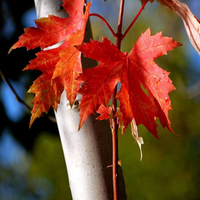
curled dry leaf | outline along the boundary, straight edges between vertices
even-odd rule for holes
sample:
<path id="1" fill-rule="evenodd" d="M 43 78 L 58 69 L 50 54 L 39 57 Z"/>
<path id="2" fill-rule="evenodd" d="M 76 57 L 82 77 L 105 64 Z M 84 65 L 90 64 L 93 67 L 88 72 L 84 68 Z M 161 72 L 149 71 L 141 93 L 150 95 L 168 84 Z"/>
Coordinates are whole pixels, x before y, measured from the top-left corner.
<path id="1" fill-rule="evenodd" d="M 141 158 L 140 156 L 140 161 L 141 161 L 143 156 L 142 151 L 141 145 L 144 144 L 143 138 L 138 135 L 138 131 L 136 123 L 134 117 L 131 123 L 131 126 L 132 134 L 137 143 L 139 147 Z"/>
<path id="2" fill-rule="evenodd" d="M 158 1 L 162 4 L 166 6 L 168 8 L 173 11 L 180 16 L 183 21 L 184 25 L 190 41 L 195 50 L 197 51 L 200 56 L 200 22 L 194 15 L 186 4 L 181 2 L 177 0 L 156 0 Z"/>
<path id="3" fill-rule="evenodd" d="M 159 2 L 163 5 L 167 7 L 169 9 L 173 11 L 180 16 L 183 21 L 187 34 L 192 45 L 199 55 L 200 55 L 200 21 L 196 18 L 187 5 L 188 4 L 183 3 L 178 0 L 156 0 Z M 140 0 L 142 4 L 146 1 L 144 0 Z M 151 3 L 155 0 L 149 0 Z"/>

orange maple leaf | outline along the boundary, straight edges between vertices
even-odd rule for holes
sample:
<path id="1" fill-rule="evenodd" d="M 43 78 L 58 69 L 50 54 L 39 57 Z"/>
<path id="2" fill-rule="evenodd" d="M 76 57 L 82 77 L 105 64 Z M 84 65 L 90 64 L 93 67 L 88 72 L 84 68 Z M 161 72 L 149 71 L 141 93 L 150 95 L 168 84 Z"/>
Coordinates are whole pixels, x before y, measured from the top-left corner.
<path id="1" fill-rule="evenodd" d="M 97 118 L 98 120 L 102 120 L 109 119 L 110 115 L 112 111 L 111 107 L 110 106 L 106 107 L 105 106 L 104 104 L 101 104 L 96 112 L 100 114 Z"/>
<path id="2" fill-rule="evenodd" d="M 180 45 L 180 43 L 173 41 L 172 38 L 162 36 L 161 32 L 153 36 L 150 35 L 150 29 L 146 29 L 148 30 L 138 39 L 130 53 L 128 55 L 123 53 L 113 44 L 106 38 L 101 42 L 91 40 L 91 43 L 86 43 L 77 47 L 84 55 L 92 59 L 98 60 L 100 63 L 97 67 L 90 69 L 86 69 L 78 79 L 84 82 L 79 92 L 83 95 L 80 104 L 80 120 L 79 129 L 83 124 L 84 122 L 91 113 L 95 113 L 98 108 L 101 104 L 107 105 L 118 82 L 121 82 L 121 87 L 116 96 L 120 103 L 119 110 L 116 115 L 119 119 L 119 120 L 123 133 L 129 124 L 134 118 L 137 125 L 142 124 L 156 137 L 158 137 L 156 127 L 155 118 L 159 118 L 160 121 L 163 127 L 167 127 L 171 131 L 172 131 L 168 117 L 168 112 L 171 108 L 171 102 L 168 93 L 175 89 L 169 77 L 168 78 L 169 73 L 157 66 L 153 60 Z"/>
<path id="3" fill-rule="evenodd" d="M 74 1 L 67 0 L 63 0 L 63 5 L 62 5 L 68 14 L 70 16 L 66 18 L 61 18 L 50 14 L 48 18 L 42 18 L 35 20 L 35 22 L 37 26 L 37 28 L 33 27 L 27 28 L 24 29 L 25 33 L 19 37 L 19 40 L 11 47 L 10 51 L 17 48 L 22 47 L 26 47 L 27 49 L 28 50 L 33 49 L 39 46 L 43 49 L 47 47 L 51 46 L 65 40 L 69 39 L 69 38 L 73 32 L 74 34 L 77 30 L 81 30 L 85 28 L 85 26 L 88 16 L 91 3 L 90 4 L 89 2 L 84 15 L 84 0 L 72 0 Z"/>
<path id="4" fill-rule="evenodd" d="M 36 93 L 36 95 L 33 101 L 34 107 L 33 107 L 30 125 L 31 126 L 34 120 L 44 112 L 47 113 L 51 106 L 56 110 L 60 101 L 61 93 L 65 90 L 71 106 L 76 97 L 80 81 L 76 80 L 79 75 L 82 71 L 81 58 L 81 53 L 73 46 L 82 44 L 84 38 L 86 25 L 88 18 L 91 3 L 88 3 L 84 13 L 84 0 L 63 0 L 63 6 L 69 16 L 68 18 L 61 18 L 51 15 L 47 18 L 36 19 L 37 28 L 26 28 L 24 33 L 15 44 L 11 47 L 10 51 L 16 48 L 23 47 L 27 47 L 27 50 L 35 48 L 39 46 L 42 50 L 42 51 L 36 54 L 38 58 L 31 60 L 29 65 L 23 70 L 38 70 L 42 71 L 42 75 L 36 79 L 28 92 Z M 58 43 L 63 42 L 59 47 L 47 50 L 43 50 L 45 48 Z"/>

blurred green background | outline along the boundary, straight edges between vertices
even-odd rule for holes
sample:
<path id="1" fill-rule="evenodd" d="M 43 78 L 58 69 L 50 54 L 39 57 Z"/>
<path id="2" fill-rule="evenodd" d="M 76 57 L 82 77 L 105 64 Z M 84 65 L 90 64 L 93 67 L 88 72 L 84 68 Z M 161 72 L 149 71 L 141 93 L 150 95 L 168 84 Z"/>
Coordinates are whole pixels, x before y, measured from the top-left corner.
<path id="1" fill-rule="evenodd" d="M 184 45 L 155 60 L 157 64 L 164 69 L 171 72 L 170 77 L 177 89 L 170 94 L 173 110 L 169 112 L 172 127 L 176 135 L 164 129 L 159 125 L 158 130 L 159 140 L 153 137 L 143 126 L 139 126 L 139 133 L 143 138 L 145 143 L 142 147 L 143 153 L 143 158 L 141 162 L 139 149 L 131 134 L 129 127 L 124 136 L 119 133 L 119 158 L 122 162 L 122 167 L 125 181 L 128 200 L 136 199 L 145 200 L 196 200 L 200 199 L 200 94 L 200 57 L 193 49 L 187 37 L 182 21 L 176 14 L 157 3 L 148 4 L 122 44 L 122 52 L 129 52 L 137 39 L 149 26 L 153 34 L 162 31 L 164 36 L 169 36 Z M 20 103 L 16 102 L 15 97 L 0 77 L 0 112 L 1 116 L 0 129 L 0 199 L 13 200 L 24 199 L 31 200 L 40 199 L 44 200 L 71 199 L 62 149 L 56 125 L 45 117 L 35 120 L 32 129 L 28 129 L 30 114 Z M 38 49 L 28 52 L 24 49 L 18 49 L 7 55 L 8 50 L 27 26 L 34 26 L 33 19 L 36 19 L 33 1 L 22 0 L 21 2 L 9 0 L 0 0 L 0 32 L 1 70 L 11 82 L 21 98 L 31 105 L 33 95 L 26 93 L 32 82 L 39 74 L 39 72 L 21 72 L 29 60 L 35 58 L 34 54 Z M 115 31 L 117 28 L 118 13 L 120 1 L 102 0 L 93 0 L 91 11 L 102 15 L 110 23 Z M 123 28 L 124 32 L 138 11 L 141 5 L 138 0 L 126 0 Z M 115 42 L 105 25 L 98 19 L 92 16 L 91 21 L 94 38 L 101 41 L 102 35 L 108 37 L 111 41 Z M 196 16 L 200 19 L 200 2 L 195 0 L 185 0 Z M 51 109 L 50 115 L 54 114 Z"/>

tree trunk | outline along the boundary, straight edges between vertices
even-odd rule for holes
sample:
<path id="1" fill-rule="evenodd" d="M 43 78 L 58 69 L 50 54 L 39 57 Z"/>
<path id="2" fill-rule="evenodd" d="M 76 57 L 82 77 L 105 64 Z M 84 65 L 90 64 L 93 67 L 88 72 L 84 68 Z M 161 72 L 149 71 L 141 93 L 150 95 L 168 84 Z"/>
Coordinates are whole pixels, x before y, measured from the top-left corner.
<path id="1" fill-rule="evenodd" d="M 72 109 L 70 109 L 65 92 L 63 92 L 58 109 L 55 113 L 64 154 L 69 180 L 73 200 L 109 200 L 113 199 L 112 184 L 112 167 L 106 167 L 112 164 L 112 147 L 111 134 L 109 124 L 107 121 L 97 121 L 94 115 L 90 116 L 82 127 L 80 131 L 78 131 L 79 117 L 79 112 L 78 105 L 81 97 L 78 96 Z M 51 14 L 61 17 L 68 17 L 65 11 L 61 6 L 63 1 L 59 0 L 34 0 L 38 18 L 43 17 L 47 17 Z M 83 60 L 83 66 L 92 67 L 95 65 L 94 61 Z M 120 193 L 121 199 L 125 199 L 124 185 L 122 176 L 121 175 L 122 184 Z M 90 24 L 88 24 L 86 32 L 86 41 L 91 37 L 91 31 Z"/>

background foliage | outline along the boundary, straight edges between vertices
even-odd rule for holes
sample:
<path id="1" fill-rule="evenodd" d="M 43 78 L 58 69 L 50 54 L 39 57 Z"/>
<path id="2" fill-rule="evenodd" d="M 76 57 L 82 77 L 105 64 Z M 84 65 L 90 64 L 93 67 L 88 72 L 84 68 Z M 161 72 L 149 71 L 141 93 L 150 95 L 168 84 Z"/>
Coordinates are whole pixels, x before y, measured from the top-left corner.
<path id="1" fill-rule="evenodd" d="M 156 3 L 149 3 L 122 44 L 122 51 L 129 51 L 137 39 L 147 28 L 151 26 L 152 34 L 163 30 L 163 35 L 172 37 L 184 45 L 155 61 L 162 67 L 171 72 L 170 77 L 177 88 L 171 95 L 173 111 L 170 111 L 170 119 L 172 123 L 172 127 L 179 136 L 162 129 L 160 125 L 158 129 L 159 140 L 155 139 L 143 126 L 139 126 L 139 134 L 144 138 L 143 153 L 143 160 L 139 162 L 140 156 L 138 147 L 131 135 L 129 128 L 124 136 L 119 133 L 119 154 L 125 179 L 127 195 L 130 200 L 134 199 L 151 200 L 157 199 L 190 200 L 199 199 L 200 169 L 200 90 L 199 82 L 200 68 L 200 59 L 198 55 L 192 48 L 187 38 L 181 19 L 170 11 Z M 30 113 L 20 103 L 16 102 L 14 97 L 5 83 L 0 78 L 0 113 L 1 117 L 0 128 L 0 199 L 71 199 L 67 178 L 62 150 L 56 124 L 51 122 L 45 117 L 36 120 L 31 129 L 28 128 Z M 19 49 L 7 55 L 9 49 L 23 32 L 23 27 L 32 26 L 33 20 L 34 6 L 33 1 L 20 1 L 0 0 L 0 41 L 1 63 L 0 67 L 3 72 L 11 81 L 19 95 L 30 105 L 33 96 L 25 93 L 39 73 L 31 71 L 21 72 L 29 60 L 35 57 L 35 50 L 28 52 L 24 49 Z M 112 26 L 116 31 L 119 6 L 119 0 L 115 2 L 111 1 L 95 0 L 91 8 L 93 12 L 101 14 Z M 92 17 L 91 20 L 94 39 L 101 40 L 102 34 L 115 42 L 105 26 L 99 19 Z M 132 1 L 127 0 L 125 9 L 124 28 L 128 26 L 134 16 L 140 8 L 140 2 L 136 0 Z M 185 0 L 191 9 L 200 20 L 200 2 L 193 0 Z"/>

